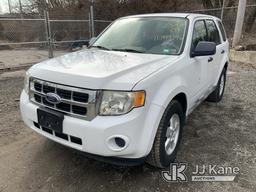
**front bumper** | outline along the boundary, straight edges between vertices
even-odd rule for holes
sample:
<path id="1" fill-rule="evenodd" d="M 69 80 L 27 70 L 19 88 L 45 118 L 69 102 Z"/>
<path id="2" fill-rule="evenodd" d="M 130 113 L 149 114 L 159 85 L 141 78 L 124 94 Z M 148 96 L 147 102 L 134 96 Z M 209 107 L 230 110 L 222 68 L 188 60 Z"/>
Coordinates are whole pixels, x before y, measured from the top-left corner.
<path id="1" fill-rule="evenodd" d="M 98 156 L 136 159 L 145 157 L 150 152 L 154 139 L 157 128 L 164 110 L 162 107 L 152 104 L 149 107 L 146 103 L 145 107 L 135 109 L 126 115 L 116 116 L 98 116 L 91 121 L 88 121 L 69 116 L 65 116 L 63 123 L 63 133 L 67 135 L 68 139 L 64 139 L 56 136 L 55 133 L 51 134 L 38 128 L 33 124 L 38 122 L 37 115 L 37 110 L 38 106 L 30 102 L 27 94 L 23 90 L 20 100 L 20 107 L 23 120 L 27 126 L 44 136 L 50 139 L 67 146 L 84 152 Z M 121 148 L 116 145 L 112 142 L 114 137 L 121 137 L 126 141 L 126 145 Z M 71 141 L 71 137 L 81 138 L 83 144 L 78 144 Z"/>

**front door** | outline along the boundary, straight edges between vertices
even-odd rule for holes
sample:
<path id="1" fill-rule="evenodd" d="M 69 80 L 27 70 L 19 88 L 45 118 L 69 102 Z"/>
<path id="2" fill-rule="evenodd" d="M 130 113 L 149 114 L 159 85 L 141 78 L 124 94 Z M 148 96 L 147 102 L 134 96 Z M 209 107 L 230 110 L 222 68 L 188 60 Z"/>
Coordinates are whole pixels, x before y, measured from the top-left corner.
<path id="1" fill-rule="evenodd" d="M 208 56 L 200 56 L 196 57 L 191 57 L 190 60 L 190 64 L 191 66 L 194 70 L 190 72 L 195 73 L 192 75 L 198 78 L 198 82 L 197 89 L 196 89 L 192 98 L 193 102 L 197 102 L 199 100 L 203 97 L 205 92 L 209 85 L 209 68 L 210 62 L 208 62 L 208 61 L 210 57 Z M 207 30 L 206 28 L 205 21 L 201 19 L 202 20 L 197 20 L 194 22 L 194 26 L 192 39 L 191 46 L 191 51 L 195 50 L 194 49 L 200 41 L 207 41 Z"/>

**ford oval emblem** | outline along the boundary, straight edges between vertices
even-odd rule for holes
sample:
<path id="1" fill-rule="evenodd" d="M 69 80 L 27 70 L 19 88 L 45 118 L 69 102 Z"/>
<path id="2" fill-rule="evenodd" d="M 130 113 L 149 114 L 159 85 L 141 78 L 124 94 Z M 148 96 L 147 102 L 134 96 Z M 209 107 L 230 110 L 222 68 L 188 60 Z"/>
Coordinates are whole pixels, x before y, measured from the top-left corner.
<path id="1" fill-rule="evenodd" d="M 60 95 L 59 97 L 57 94 L 53 93 L 47 93 L 45 99 L 46 97 L 46 100 L 50 103 L 55 104 L 59 104 L 61 101 Z"/>

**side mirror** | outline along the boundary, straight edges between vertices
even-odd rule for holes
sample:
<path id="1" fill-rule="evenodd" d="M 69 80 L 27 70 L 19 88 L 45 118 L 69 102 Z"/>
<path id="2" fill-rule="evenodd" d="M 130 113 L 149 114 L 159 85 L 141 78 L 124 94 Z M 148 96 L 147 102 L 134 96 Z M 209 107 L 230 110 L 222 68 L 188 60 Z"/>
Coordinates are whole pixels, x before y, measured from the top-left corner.
<path id="1" fill-rule="evenodd" d="M 204 41 L 200 41 L 202 42 L 199 42 L 193 51 L 192 50 L 191 57 L 203 56 L 207 56 L 214 55 L 216 52 L 216 43 L 212 42 Z"/>
<path id="2" fill-rule="evenodd" d="M 89 42 L 89 46 L 93 44 L 96 39 L 96 37 L 92 37 Z"/>

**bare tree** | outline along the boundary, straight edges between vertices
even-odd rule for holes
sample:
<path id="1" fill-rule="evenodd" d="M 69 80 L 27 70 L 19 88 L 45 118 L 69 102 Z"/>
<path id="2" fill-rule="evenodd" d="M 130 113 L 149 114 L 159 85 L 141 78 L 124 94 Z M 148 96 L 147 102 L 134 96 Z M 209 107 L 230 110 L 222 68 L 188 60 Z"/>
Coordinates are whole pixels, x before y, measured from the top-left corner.
<path id="1" fill-rule="evenodd" d="M 202 0 L 202 5 L 203 3 L 204 8 L 208 9 L 212 9 L 214 6 L 211 0 Z"/>
<path id="2" fill-rule="evenodd" d="M 245 31 L 247 32 L 251 32 L 254 22 L 255 24 L 256 14 L 256 7 L 251 7 L 251 9 L 252 10 L 248 11 L 248 14 L 246 18 L 246 22 L 245 25 L 246 23 Z M 256 0 L 253 0 L 253 3 L 256 4 Z"/>
<path id="3" fill-rule="evenodd" d="M 46 1 L 48 2 L 46 5 L 45 0 L 28 0 L 31 4 L 31 9 L 38 10 L 39 13 L 43 14 L 44 9 L 48 9 L 52 18 L 56 17 L 66 16 L 72 15 L 73 18 L 84 16 L 86 15 L 87 17 L 88 7 L 88 1 L 82 0 L 50 0 Z"/>
<path id="4" fill-rule="evenodd" d="M 222 6 L 223 2 L 223 0 L 201 0 L 202 3 L 205 9 L 220 8 Z M 226 0 L 228 8 L 229 7 L 234 6 L 236 3 L 237 5 L 237 0 Z"/>

